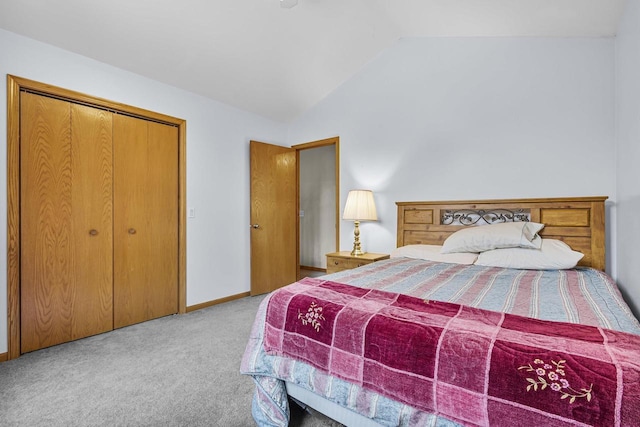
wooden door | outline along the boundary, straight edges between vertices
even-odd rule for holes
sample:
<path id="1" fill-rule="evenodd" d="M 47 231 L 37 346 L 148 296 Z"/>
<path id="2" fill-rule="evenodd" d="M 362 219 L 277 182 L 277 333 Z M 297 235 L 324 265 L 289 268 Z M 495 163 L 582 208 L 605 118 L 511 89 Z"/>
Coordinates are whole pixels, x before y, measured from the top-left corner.
<path id="1" fill-rule="evenodd" d="M 21 310 L 21 353 L 27 352 L 106 331 L 112 329 L 112 234 L 111 199 L 112 195 L 111 114 L 105 111 L 29 93 L 21 93 L 20 132 L 21 268 L 20 298 Z"/>
<path id="2" fill-rule="evenodd" d="M 298 252 L 297 239 L 297 184 L 296 151 L 290 148 L 253 141 L 250 141 L 250 171 L 251 261 L 251 295 L 266 293 L 293 282 L 297 279 Z"/>
<path id="3" fill-rule="evenodd" d="M 178 215 L 179 211 L 178 188 L 178 127 L 123 115 L 114 115 L 114 327 L 118 328 L 178 312 Z"/>

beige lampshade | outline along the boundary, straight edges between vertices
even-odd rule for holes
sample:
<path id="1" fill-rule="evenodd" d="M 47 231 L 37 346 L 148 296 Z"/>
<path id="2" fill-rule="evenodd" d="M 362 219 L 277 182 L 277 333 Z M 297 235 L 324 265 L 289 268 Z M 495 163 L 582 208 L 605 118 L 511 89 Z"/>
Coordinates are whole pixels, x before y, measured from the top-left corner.
<path id="1" fill-rule="evenodd" d="M 347 220 L 368 221 L 377 221 L 377 214 L 372 191 L 368 190 L 351 190 L 348 195 L 343 215 L 343 219 Z"/>

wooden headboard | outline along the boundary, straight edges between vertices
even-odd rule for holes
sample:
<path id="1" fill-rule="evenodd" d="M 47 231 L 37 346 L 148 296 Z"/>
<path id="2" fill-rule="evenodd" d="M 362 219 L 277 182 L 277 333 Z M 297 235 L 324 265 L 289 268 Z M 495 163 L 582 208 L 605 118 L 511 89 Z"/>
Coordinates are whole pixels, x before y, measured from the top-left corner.
<path id="1" fill-rule="evenodd" d="M 521 221 L 541 222 L 546 225 L 540 234 L 543 238 L 551 238 L 564 241 L 574 250 L 585 253 L 579 265 L 592 267 L 601 270 L 605 270 L 605 204 L 606 196 L 590 197 L 520 199 L 448 201 L 396 202 L 398 207 L 397 247 L 413 244 L 425 244 L 442 245 L 445 239 L 455 231 L 473 225 L 484 225 L 498 222 Z"/>

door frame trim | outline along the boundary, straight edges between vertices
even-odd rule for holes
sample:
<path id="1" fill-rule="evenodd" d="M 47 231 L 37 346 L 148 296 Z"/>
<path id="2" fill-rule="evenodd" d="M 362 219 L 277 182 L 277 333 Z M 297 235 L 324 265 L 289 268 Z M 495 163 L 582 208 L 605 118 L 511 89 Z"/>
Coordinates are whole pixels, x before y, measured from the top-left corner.
<path id="1" fill-rule="evenodd" d="M 20 180 L 20 92 L 25 90 L 77 103 L 175 126 L 178 128 L 178 154 L 179 158 L 178 209 L 178 314 L 186 313 L 186 137 L 186 120 L 73 91 L 7 74 L 7 305 L 8 327 L 8 360 L 20 357 Z"/>
<path id="2" fill-rule="evenodd" d="M 300 199 L 300 151 L 310 149 L 333 145 L 335 149 L 335 237 L 336 251 L 339 251 L 340 243 L 340 154 L 340 140 L 339 136 L 336 136 L 320 140 L 294 145 L 290 148 L 296 149 L 296 158 L 297 178 L 296 182 L 297 190 L 297 213 L 301 210 L 299 205 Z M 300 279 L 300 241 L 300 222 L 298 216 L 296 235 L 297 233 L 297 257 L 296 262 L 298 279 Z"/>

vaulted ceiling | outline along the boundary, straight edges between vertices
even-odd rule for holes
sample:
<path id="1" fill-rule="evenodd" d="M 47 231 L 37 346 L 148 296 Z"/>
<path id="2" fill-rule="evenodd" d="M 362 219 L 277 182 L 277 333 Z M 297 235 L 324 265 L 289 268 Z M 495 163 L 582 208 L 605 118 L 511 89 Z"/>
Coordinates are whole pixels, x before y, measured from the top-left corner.
<path id="1" fill-rule="evenodd" d="M 625 0 L 300 0 L 293 8 L 282 8 L 277 0 L 0 0 L 0 28 L 68 50 L 278 121 L 288 122 L 318 102 L 354 74 L 379 53 L 402 37 L 501 36 L 559 37 L 614 37 Z"/>

